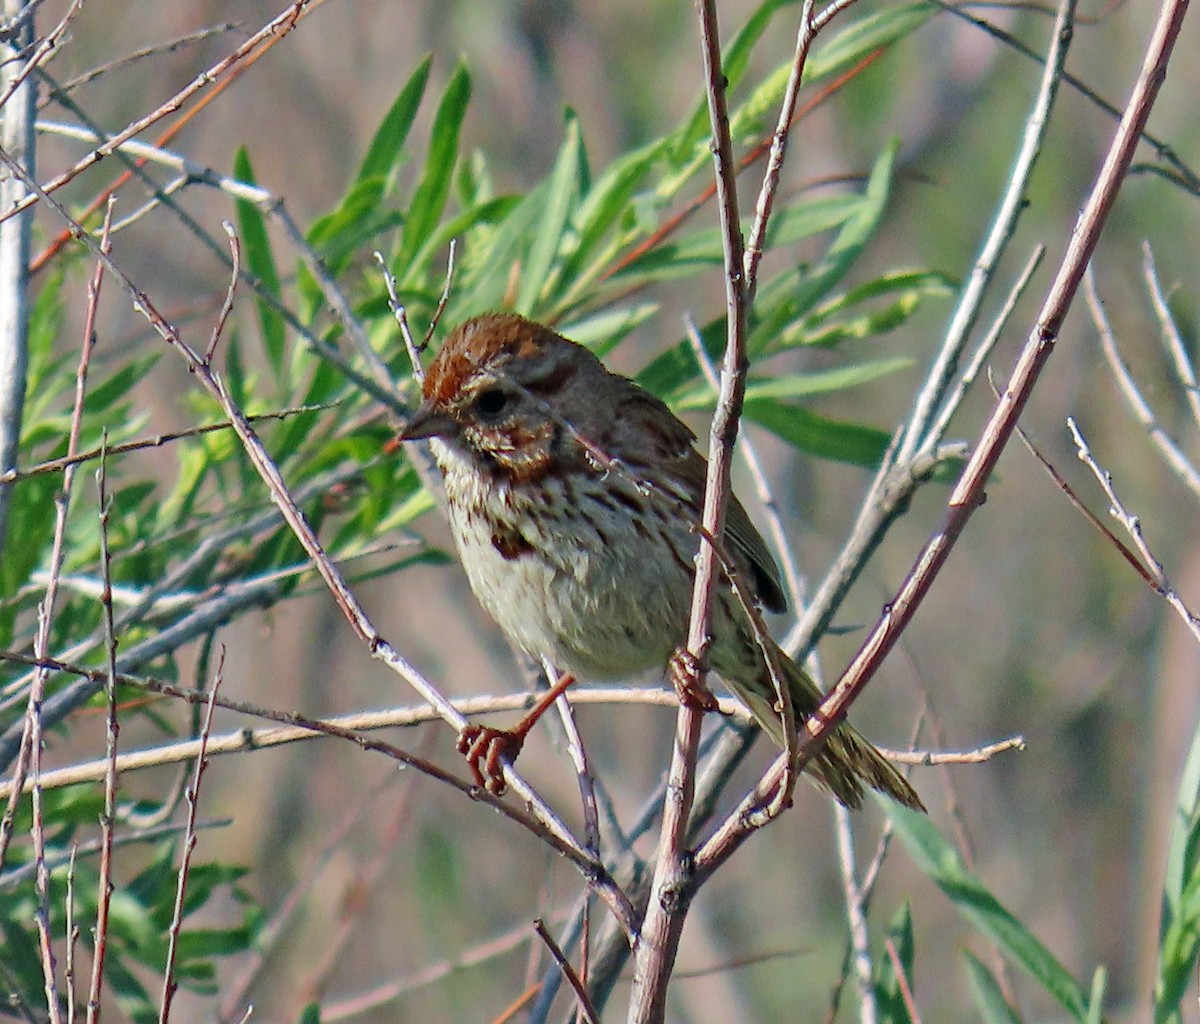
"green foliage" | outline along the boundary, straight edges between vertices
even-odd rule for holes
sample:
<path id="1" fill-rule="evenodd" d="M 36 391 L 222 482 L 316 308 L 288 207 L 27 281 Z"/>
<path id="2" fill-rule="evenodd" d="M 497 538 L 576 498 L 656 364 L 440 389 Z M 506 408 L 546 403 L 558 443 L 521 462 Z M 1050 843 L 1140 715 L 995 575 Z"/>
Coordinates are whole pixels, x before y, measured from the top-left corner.
<path id="1" fill-rule="evenodd" d="M 927 816 L 888 804 L 888 811 L 896 830 L 912 858 L 949 899 L 961 916 L 990 941 L 1008 958 L 1032 977 L 1077 1021 L 1086 1021 L 1089 1010 L 1089 996 L 1069 972 L 1029 930 L 1017 920 L 965 865 L 957 849 L 944 838 Z M 977 965 L 971 969 L 973 981 L 978 990 L 980 977 Z"/>
<path id="2" fill-rule="evenodd" d="M 1175 1022 L 1182 1020 L 1181 1011 L 1188 986 L 1194 976 L 1200 952 L 1200 810 L 1200 730 L 1196 731 L 1181 778 L 1169 848 L 1162 897 L 1158 964 L 1154 996 L 1154 1018 L 1156 1022 Z"/>
<path id="3" fill-rule="evenodd" d="M 892 958 L 887 952 L 881 952 L 877 959 L 876 976 L 874 983 L 880 1021 L 896 1024 L 913 1024 L 906 1002 L 902 985 Z M 910 987 L 913 974 L 915 951 L 915 937 L 910 907 L 906 903 L 897 913 L 888 929 L 887 937 Z"/>
<path id="4" fill-rule="evenodd" d="M 499 195 L 485 153 L 463 151 L 473 80 L 464 62 L 444 76 L 427 56 L 418 63 L 383 116 L 343 194 L 307 228 L 314 257 L 337 284 L 401 391 L 411 393 L 408 365 L 371 251 L 381 251 L 417 333 L 431 318 L 444 288 L 448 245 L 456 242 L 456 272 L 441 329 L 491 308 L 508 308 L 545 320 L 605 357 L 658 315 L 663 296 L 686 296 L 707 358 L 718 359 L 724 347 L 722 240 L 704 194 L 712 161 L 702 96 L 676 126 L 594 168 L 577 114 L 565 112 L 561 144 L 543 175 L 520 192 Z M 853 389 L 909 383 L 910 357 L 876 350 L 928 303 L 951 295 L 956 282 L 936 269 L 902 267 L 865 271 L 864 257 L 890 212 L 898 146 L 893 140 L 858 184 L 778 196 L 748 332 L 752 364 L 744 417 L 802 452 L 856 466 L 877 466 L 892 426 L 835 418 L 821 406 Z M 217 350 L 220 375 L 239 406 L 252 413 L 297 412 L 255 426 L 332 557 L 357 580 L 447 561 L 447 554 L 421 541 L 380 555 L 378 542 L 400 536 L 435 504 L 409 457 L 387 450 L 392 430 L 370 398 L 303 340 L 304 331 L 335 347 L 366 372 L 366 360 L 348 344 L 311 263 L 282 254 L 271 232 L 269 210 L 239 199 L 234 205 L 244 264 L 257 283 L 254 324 L 233 326 Z M 131 613 L 120 629 L 123 655 L 147 638 L 181 635 L 144 665 L 171 679 L 181 675 L 175 652 L 213 627 L 187 629 L 196 606 L 210 596 L 262 585 L 261 593 L 230 616 L 284 604 L 311 582 L 307 561 L 290 531 L 272 516 L 267 495 L 235 436 L 221 429 L 173 443 L 171 478 L 157 481 L 136 454 L 109 458 L 111 576 Z M 1098 969 L 1088 989 L 972 873 L 929 819 L 888 806 L 909 855 L 975 931 L 1079 1021 L 1100 1022 L 1107 975 Z M 137 844 L 113 895 L 106 982 L 129 1020 L 154 1021 L 177 882 L 178 844 Z M 1154 1020 L 1177 1022 L 1200 950 L 1200 731 L 1180 787 L 1163 897 Z M 190 868 L 175 975 L 200 994 L 216 994 L 220 961 L 253 948 L 263 924 L 236 865 L 206 862 Z M 43 285 L 34 305 L 22 465 L 29 467 L 66 453 L 76 357 L 59 339 L 67 290 L 79 284 L 64 264 Z M 13 491 L 8 544 L 0 569 L 0 646 L 29 648 L 49 561 L 59 472 L 23 478 Z M 764 0 L 725 47 L 735 141 L 744 151 L 765 141 L 788 75 L 784 64 L 749 82 L 754 48 L 791 0 Z M 42 998 L 28 842 L 15 841 L 0 877 L 0 954 L 4 984 L 31 1006 Z M 155 369 L 156 352 L 93 367 L 81 421 L 80 449 L 131 440 L 147 429 L 133 396 Z M 809 82 L 827 81 L 923 26 L 936 7 L 912 0 L 860 16 L 821 40 L 806 70 Z M 71 843 L 96 837 L 99 790 L 83 785 L 45 794 L 51 925 L 62 935 Z M 463 906 L 467 870 L 453 836 L 427 828 L 411 853 L 428 934 Z M 690 340 L 679 331 L 635 376 L 679 412 L 711 409 L 715 398 Z M 51 648 L 94 668 L 105 661 L 100 611 L 92 591 L 67 589 L 52 619 Z M 101 577 L 92 461 L 78 476 L 67 522 L 67 570 L 96 585 Z M 989 1024 L 1020 1020 L 984 959 L 964 949 L 965 975 L 978 1017 Z M 886 931 L 907 980 L 919 970 L 921 913 L 905 904 Z M 873 980 L 882 1021 L 910 1022 L 895 965 L 880 951 Z M 76 920 L 94 921 L 98 880 L 94 857 L 80 856 L 73 883 Z M 188 733 L 190 716 L 160 706 L 128 710 L 165 739 Z M 220 422 L 220 410 L 206 397 L 189 392 L 177 400 L 197 427 Z M 252 145 L 234 155 L 234 174 L 253 183 Z M 12 700 L 2 705 L 0 728 L 17 727 L 24 709 Z M 48 681 L 52 700 L 73 681 L 55 674 Z M 32 827 L 24 804 L 16 823 L 19 837 Z M 13 686 L 26 670 L 8 666 L 3 683 Z M 316 1024 L 321 1010 L 313 1003 L 298 1018 Z M 430 130 L 414 133 L 424 106 Z"/>

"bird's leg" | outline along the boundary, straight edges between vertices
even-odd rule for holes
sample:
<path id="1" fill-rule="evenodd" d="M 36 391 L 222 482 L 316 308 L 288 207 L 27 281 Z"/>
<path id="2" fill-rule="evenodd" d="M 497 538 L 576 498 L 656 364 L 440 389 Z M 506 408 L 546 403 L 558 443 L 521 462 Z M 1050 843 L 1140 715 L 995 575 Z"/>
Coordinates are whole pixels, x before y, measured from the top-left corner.
<path id="1" fill-rule="evenodd" d="M 575 675 L 565 672 L 548 691 L 542 695 L 516 726 L 511 729 L 501 729 L 479 724 L 468 724 L 459 734 L 457 748 L 466 758 L 477 785 L 498 796 L 503 794 L 506 787 L 503 776 L 504 765 L 515 760 L 523 746 L 527 734 L 542 715 L 575 680 Z"/>
<path id="2" fill-rule="evenodd" d="M 682 705 L 691 709 L 703 712 L 715 711 L 719 709 L 718 701 L 701 681 L 700 662 L 693 653 L 685 648 L 679 648 L 672 655 L 669 661 L 667 674 Z"/>

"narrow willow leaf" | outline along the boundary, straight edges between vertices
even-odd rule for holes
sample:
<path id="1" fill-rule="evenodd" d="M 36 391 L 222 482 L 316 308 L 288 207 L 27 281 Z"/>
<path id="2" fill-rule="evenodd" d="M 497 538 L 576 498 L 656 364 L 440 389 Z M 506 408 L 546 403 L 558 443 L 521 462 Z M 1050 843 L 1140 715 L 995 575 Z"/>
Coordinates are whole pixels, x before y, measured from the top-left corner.
<path id="1" fill-rule="evenodd" d="M 881 430 L 863 425 L 830 420 L 797 406 L 790 406 L 774 400 L 758 400 L 745 403 L 744 414 L 746 418 L 768 429 L 796 448 L 822 458 L 872 468 L 877 466 L 889 442 L 889 435 Z"/>
<path id="2" fill-rule="evenodd" d="M 425 91 L 432 60 L 431 55 L 426 55 L 418 65 L 386 114 L 370 143 L 355 180 L 356 185 L 372 178 L 386 179 L 392 174 L 401 154 Z"/>
<path id="3" fill-rule="evenodd" d="M 539 300 L 547 286 L 551 270 L 559 255 L 565 230 L 578 194 L 583 154 L 578 119 L 572 114 L 568 114 L 565 139 L 554 168 L 546 184 L 545 203 L 536 233 L 521 272 L 521 282 L 515 307 L 516 312 L 531 316 L 537 313 Z"/>
<path id="4" fill-rule="evenodd" d="M 1200 728 L 1195 733 L 1180 781 L 1163 885 L 1158 965 L 1154 999 L 1156 1024 L 1181 1020 L 1180 1004 L 1192 978 L 1200 949 L 1200 874 L 1198 868 L 1200 845 Z"/>
<path id="5" fill-rule="evenodd" d="M 962 916 L 991 941 L 1008 957 L 1037 981 L 1079 1022 L 1086 1021 L 1088 998 L 1083 989 L 1051 952 L 987 890 L 980 879 L 968 870 L 957 850 L 944 839 L 927 816 L 889 803 L 887 809 L 897 832 L 915 862 L 945 894 Z"/>
<path id="6" fill-rule="evenodd" d="M 973 998 L 984 1024 L 1021 1024 L 1021 1019 L 1006 1000 L 999 984 L 989 969 L 970 952 L 964 951 L 963 954 L 968 973 Z"/>
<path id="7" fill-rule="evenodd" d="M 585 274 L 585 265 L 607 233 L 614 230 L 625 220 L 635 221 L 636 214 L 631 205 L 638 189 L 642 187 L 655 163 L 660 159 L 666 147 L 666 140 L 661 139 L 620 157 L 607 168 L 596 183 L 580 201 L 574 220 L 575 231 L 578 237 L 575 249 L 564 264 L 560 280 L 565 287 Z"/>
<path id="8" fill-rule="evenodd" d="M 906 2 L 887 4 L 880 10 L 845 27 L 814 49 L 805 70 L 805 83 L 836 74 L 859 62 L 876 49 L 889 46 L 920 28 L 939 9 L 937 5 L 926 0 L 910 0 Z"/>
<path id="9" fill-rule="evenodd" d="M 862 385 L 912 366 L 914 361 L 908 358 L 895 358 L 865 362 L 824 370 L 762 378 L 750 378 L 746 384 L 745 401 L 754 401 L 763 399 L 802 398 L 838 392 Z M 712 409 L 715 405 L 715 394 L 706 380 L 674 398 L 671 404 L 680 410 L 699 409 Z"/>
<path id="10" fill-rule="evenodd" d="M 796 0 L 764 0 L 745 22 L 723 51 L 721 67 L 727 81 L 727 90 L 732 90 L 740 81 L 746 70 L 753 47 L 762 35 L 775 13 L 783 6 Z M 686 125 L 677 133 L 674 142 L 674 162 L 680 164 L 692 160 L 696 150 L 702 143 L 707 150 L 706 140 L 709 133 L 709 117 L 707 99 L 702 96 L 696 103 Z"/>
<path id="11" fill-rule="evenodd" d="M 588 347 L 599 356 L 603 357 L 630 333 L 657 313 L 659 309 L 658 303 L 647 302 L 630 307 L 610 307 L 588 317 L 562 325 L 559 330 L 563 335 Z"/>
<path id="12" fill-rule="evenodd" d="M 279 277 L 262 213 L 255 204 L 239 199 L 236 203 L 242 258 L 247 269 L 258 279 L 265 290 L 278 298 L 282 298 Z M 286 333 L 285 321 L 275 308 L 264 301 L 256 298 L 256 306 L 265 349 L 271 367 L 277 381 L 282 379 Z M 254 184 L 255 179 L 248 151 L 242 146 L 235 155 L 234 176 L 241 180 Z"/>
<path id="13" fill-rule="evenodd" d="M 409 259 L 423 244 L 436 227 L 443 213 L 453 180 L 461 129 L 471 94 L 471 81 L 466 65 L 459 63 L 444 92 L 432 125 L 429 150 L 421 177 L 414 191 L 402 236 L 400 255 L 393 269 L 400 278 L 407 272 Z"/>

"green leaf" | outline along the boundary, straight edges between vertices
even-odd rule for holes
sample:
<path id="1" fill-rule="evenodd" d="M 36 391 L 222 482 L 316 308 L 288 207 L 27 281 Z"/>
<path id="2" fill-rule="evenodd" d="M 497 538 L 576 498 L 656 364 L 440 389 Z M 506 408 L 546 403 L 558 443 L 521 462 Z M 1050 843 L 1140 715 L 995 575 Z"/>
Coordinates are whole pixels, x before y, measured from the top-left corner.
<path id="1" fill-rule="evenodd" d="M 384 184 L 381 178 L 371 178 L 356 182 L 335 210 L 315 220 L 306 234 L 308 242 L 316 248 L 325 249 L 335 244 L 338 239 L 355 230 L 360 221 L 373 214 L 383 198 Z"/>
<path id="2" fill-rule="evenodd" d="M 881 952 L 877 961 L 874 985 L 876 992 L 880 1021 L 895 1024 L 911 1024 L 912 1019 L 891 956 Z M 910 906 L 906 903 L 897 913 L 888 930 L 888 937 L 896 951 L 905 978 L 912 984 L 915 943 Z"/>
<path id="3" fill-rule="evenodd" d="M 609 307 L 583 319 L 561 325 L 558 329 L 563 335 L 588 347 L 602 358 L 630 333 L 657 313 L 659 309 L 658 303 L 646 302 L 630 307 Z"/>
<path id="4" fill-rule="evenodd" d="M 395 262 L 398 277 L 406 268 L 410 257 L 419 250 L 436 227 L 443 213 L 452 184 L 461 129 L 471 94 L 471 80 L 465 64 L 460 63 L 456 68 L 444 92 L 434 119 L 429 150 L 421 177 L 414 191 L 403 231 L 399 258 Z"/>
<path id="5" fill-rule="evenodd" d="M 119 400 L 128 397 L 132 388 L 144 378 L 159 359 L 161 351 L 154 351 L 142 356 L 133 358 L 121 365 L 111 376 L 88 388 L 86 399 L 86 407 L 89 414 L 107 410 Z"/>
<path id="6" fill-rule="evenodd" d="M 1195 733 L 1180 781 L 1163 885 L 1158 966 L 1154 998 L 1156 1023 L 1180 1020 L 1180 1003 L 1191 981 L 1200 948 L 1200 874 L 1198 867 L 1200 847 L 1200 728 Z"/>
<path id="7" fill-rule="evenodd" d="M 872 468 L 877 466 L 890 440 L 888 433 L 872 427 L 827 419 L 800 407 L 787 405 L 771 400 L 760 400 L 745 403 L 744 416 L 771 431 L 796 448 L 826 459 Z"/>
<path id="8" fill-rule="evenodd" d="M 250 273 L 258 279 L 265 291 L 277 297 L 281 297 L 280 281 L 262 213 L 256 205 L 239 198 L 235 203 L 237 215 L 242 256 Z M 260 298 L 256 298 L 260 327 L 267 356 L 277 381 L 281 379 L 286 338 L 285 323 L 278 311 Z M 234 177 L 251 184 L 256 181 L 247 149 L 241 146 L 236 153 L 234 164 Z"/>
<path id="9" fill-rule="evenodd" d="M 146 990 L 126 966 L 122 958 L 110 956 L 105 960 L 105 982 L 116 995 L 117 1004 L 123 1014 L 136 1024 L 156 1024 L 158 1017 L 157 1010 Z"/>
<path id="10" fill-rule="evenodd" d="M 745 400 L 749 402 L 765 399 L 798 398 L 828 394 L 856 387 L 913 366 L 914 360 L 907 358 L 893 358 L 804 373 L 747 379 Z M 674 408 L 685 410 L 715 408 L 716 395 L 705 380 L 671 401 Z"/>
<path id="11" fill-rule="evenodd" d="M 923 0 L 910 0 L 906 2 L 887 4 L 880 10 L 849 25 L 830 37 L 821 45 L 815 48 L 806 66 L 804 80 L 808 82 L 836 74 L 856 64 L 876 49 L 888 46 L 917 30 L 939 9 L 937 5 Z"/>
<path id="12" fill-rule="evenodd" d="M 583 266 L 595 251 L 603 237 L 618 224 L 623 215 L 631 215 L 630 203 L 656 161 L 660 160 L 668 141 L 664 139 L 660 139 L 622 156 L 611 163 L 580 203 L 574 220 L 578 241 L 574 251 L 564 265 L 562 276 L 563 282 L 572 282 L 583 273 Z"/>
<path id="13" fill-rule="evenodd" d="M 964 951 L 963 954 L 970 981 L 971 989 L 975 1004 L 985 1024 L 1021 1024 L 1021 1018 L 1008 1003 L 999 984 L 989 969 L 970 952 Z"/>
<path id="14" fill-rule="evenodd" d="M 548 285 L 551 269 L 559 254 L 565 229 L 578 193 L 582 154 L 582 142 L 577 118 L 568 111 L 566 127 L 566 137 L 547 185 L 543 213 L 528 256 L 522 268 L 520 285 L 515 308 L 517 312 L 530 316 L 536 313 L 538 301 Z"/>
<path id="15" fill-rule="evenodd" d="M 47 511 L 53 508 L 53 499 L 59 485 L 59 478 L 54 474 L 41 474 L 16 483 L 11 490 L 8 531 L 4 555 L 0 562 L 0 598 L 13 598 L 28 580 L 35 567 L 40 564 L 53 536 L 54 516 Z M 6 647 L 11 643 L 15 618 L 19 610 L 16 601 L 5 601 L 0 607 L 0 642 Z"/>
<path id="16" fill-rule="evenodd" d="M 356 185 L 372 178 L 386 179 L 391 173 L 402 151 L 425 91 L 432 60 L 431 55 L 426 55 L 418 65 L 388 111 L 372 139 L 356 177 Z"/>
<path id="17" fill-rule="evenodd" d="M 1090 993 L 1086 1024 L 1103 1024 L 1103 1005 L 1106 992 L 1108 976 L 1106 967 L 1098 966 L 1093 975 L 1093 980 Z"/>
<path id="18" fill-rule="evenodd" d="M 874 337 L 888 332 L 905 323 L 928 297 L 954 295 L 954 284 L 948 276 L 932 271 L 902 271 L 890 273 L 832 298 L 818 306 L 807 316 L 779 333 L 767 347 L 771 353 L 799 345 L 833 348 L 844 342 Z M 886 304 L 860 313 L 855 313 L 856 306 L 886 298 L 891 300 Z"/>
<path id="19" fill-rule="evenodd" d="M 887 811 L 898 834 L 918 867 L 942 890 L 962 916 L 1043 987 L 1078 1021 L 1085 1021 L 1087 1014 L 1088 998 L 1083 989 L 1051 952 L 986 889 L 980 879 L 968 870 L 957 850 L 943 838 L 926 815 L 888 803 Z"/>
<path id="20" fill-rule="evenodd" d="M 702 270 L 723 266 L 724 256 L 721 229 L 705 229 L 658 245 L 621 269 L 613 278 L 625 289 L 659 280 L 693 275 Z M 765 241 L 766 250 L 788 245 L 843 226 L 856 219 L 864 204 L 863 196 L 842 195 L 810 199 L 776 212 L 770 223 Z M 751 223 L 748 219 L 743 225 L 743 231 L 748 231 Z"/>
<path id="21" fill-rule="evenodd" d="M 762 35 L 775 13 L 784 5 L 795 0 L 765 0 L 761 5 L 752 13 L 723 51 L 721 68 L 727 83 L 727 93 L 735 87 L 745 72 L 753 47 Z M 702 96 L 697 102 L 686 125 L 677 135 L 674 158 L 676 163 L 691 160 L 697 147 L 709 137 L 709 116 L 706 96 Z"/>
<path id="22" fill-rule="evenodd" d="M 446 322 L 458 322 L 470 316 L 501 307 L 508 293 L 512 268 L 520 264 L 531 234 L 535 229 L 543 209 L 545 183 L 518 201 L 484 237 L 479 238 L 460 264 L 459 274 L 452 298 L 452 314 Z"/>

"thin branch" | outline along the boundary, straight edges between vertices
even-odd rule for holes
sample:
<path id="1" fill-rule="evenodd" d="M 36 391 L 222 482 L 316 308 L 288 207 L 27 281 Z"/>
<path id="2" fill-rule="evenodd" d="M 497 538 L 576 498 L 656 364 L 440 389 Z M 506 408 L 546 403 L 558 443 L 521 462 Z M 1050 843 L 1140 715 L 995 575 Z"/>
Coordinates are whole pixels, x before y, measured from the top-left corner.
<path id="1" fill-rule="evenodd" d="M 173 53 L 188 46 L 205 41 L 215 36 L 234 31 L 237 27 L 231 23 L 221 23 L 173 38 L 167 41 L 139 48 L 66 81 L 62 84 L 61 89 L 68 93 L 76 90 L 105 75 L 150 57 Z"/>
<path id="2" fill-rule="evenodd" d="M 1038 244 L 1034 249 L 1017 279 L 1010 289 L 1001 308 L 961 374 L 952 386 L 942 403 L 937 418 L 928 432 L 928 436 L 940 438 L 945 436 L 952 418 L 961 406 L 962 402 L 998 343 L 1014 312 L 1019 299 L 1023 296 L 1045 254 L 1046 248 L 1044 244 Z"/>
<path id="3" fill-rule="evenodd" d="M 918 451 L 939 443 L 942 436 L 929 431 L 930 425 L 948 420 L 939 411 L 979 315 L 985 293 L 1015 231 L 1018 218 L 1025 205 L 1025 193 L 1044 140 L 1072 35 L 1076 0 L 1061 0 L 1055 22 L 1039 88 L 1033 107 L 1026 121 L 1022 140 L 1004 193 L 988 234 L 960 296 L 937 357 L 919 394 L 903 440 L 897 453 L 898 461 L 909 461 Z"/>
<path id="4" fill-rule="evenodd" d="M 60 472 L 68 466 L 98 460 L 103 452 L 108 459 L 133 452 L 161 447 L 179 440 L 202 436 L 214 432 L 233 429 L 232 423 L 226 421 L 170 432 L 164 432 L 148 438 L 90 449 L 73 455 L 45 461 L 21 470 L 11 470 L 0 475 L 0 485 L 32 478 L 47 473 Z M 284 420 L 295 415 L 332 409 L 340 405 L 340 401 L 295 406 L 275 412 L 248 415 L 247 419 L 252 423 L 276 420 Z"/>
<path id="5" fill-rule="evenodd" d="M 548 826 L 532 808 L 527 812 L 448 772 L 429 761 L 388 742 L 368 737 L 340 724 L 295 713 L 283 712 L 250 703 L 217 698 L 214 705 L 224 709 L 352 742 L 364 750 L 379 753 L 449 786 L 473 800 L 484 803 L 528 830 L 577 866 L 614 913 L 627 935 L 632 936 L 636 928 L 636 915 L 608 870 L 570 838 L 563 839 L 557 830 Z M 196 703 L 207 703 L 209 695 L 200 691 L 184 689 L 157 680 L 118 674 L 117 683 L 141 688 L 173 698 Z M 67 672 L 95 682 L 106 678 L 106 673 L 50 658 L 37 659 L 13 652 L 1 652 L 0 659 L 26 664 L 38 664 L 56 672 Z M 217 743 L 210 739 L 207 752 L 213 753 Z M 246 732 L 237 735 L 245 742 Z M 119 768 L 126 755 L 118 759 Z"/>
<path id="6" fill-rule="evenodd" d="M 46 194 L 52 193 L 112 153 L 116 147 L 140 134 L 146 129 L 166 116 L 178 110 L 194 95 L 220 79 L 227 71 L 250 56 L 257 48 L 289 33 L 300 19 L 318 7 L 324 0 L 294 0 L 285 10 L 248 38 L 232 52 L 198 75 L 182 89 L 150 113 L 135 120 L 92 151 L 66 171 L 56 176 L 22 200 L 0 211 L 0 223 L 29 208 Z"/>
<path id="7" fill-rule="evenodd" d="M 543 942 L 570 985 L 588 1024 L 599 1024 L 600 1019 L 579 976 L 561 949 L 550 934 L 542 918 L 534 920 L 535 932 Z"/>
<path id="8" fill-rule="evenodd" d="M 730 462 L 745 385 L 747 300 L 744 272 L 744 251 L 737 205 L 736 183 L 717 24 L 715 0 L 699 0 L 701 38 L 726 273 L 727 336 L 719 402 L 711 426 L 708 468 L 703 505 L 703 527 L 709 536 L 721 540 L 730 486 Z M 695 769 L 702 712 L 681 701 L 668 777 L 668 798 L 664 808 L 649 905 L 640 933 L 630 1005 L 630 1023 L 660 1021 L 664 1018 L 667 982 L 674 965 L 692 888 L 684 846 L 694 795 Z M 702 542 L 698 550 L 686 649 L 697 670 L 694 686 L 703 689 L 718 564 L 713 546 Z"/>
<path id="9" fill-rule="evenodd" d="M 0 473 L 16 467 L 20 441 L 28 361 L 29 259 L 33 215 L 29 214 L 0 225 Z M 32 176 L 35 167 L 36 137 L 34 130 L 36 111 L 36 90 L 16 66 L 17 54 L 34 44 L 35 35 L 32 12 L 35 5 L 22 0 L 4 0 L 0 8 L 4 21 L 14 26 L 8 40 L 0 43 L 0 90 L 8 100 L 0 109 L 0 147 L 11 153 L 14 160 Z M 29 192 L 19 175 L 0 173 L 0 209 L 24 200 Z M 12 488 L 0 485 L 0 551 L 5 545 Z M 6 841 L 0 833 L 0 863 Z"/>
<path id="10" fill-rule="evenodd" d="M 471 947 L 451 958 L 425 966 L 414 974 L 375 987 L 335 1002 L 322 1004 L 321 1021 L 327 1024 L 359 1017 L 392 1002 L 412 992 L 428 986 L 467 968 L 491 961 L 500 956 L 518 949 L 530 942 L 529 925 L 524 924 Z"/>
<path id="11" fill-rule="evenodd" d="M 769 483 L 764 467 L 749 436 L 743 432 L 739 435 L 737 447 L 750 474 L 758 497 L 766 516 L 770 535 L 781 565 L 790 605 L 798 614 L 803 605 L 803 587 L 793 547 L 789 541 L 780 510 Z M 685 319 L 685 332 L 702 372 L 715 394 L 719 393 L 720 381 L 716 370 L 706 350 L 694 320 L 690 316 Z"/>
<path id="12" fill-rule="evenodd" d="M 866 914 L 866 899 L 856 874 L 853 834 L 850 811 L 836 802 L 834 807 L 839 865 L 850 932 L 851 962 L 859 998 L 859 1024 L 875 1024 L 878 1020 L 878 1007 L 875 993 Z"/>
<path id="13" fill-rule="evenodd" d="M 885 948 L 892 965 L 894 973 L 909 1020 L 914 1024 L 921 1024 L 921 1018 L 917 1009 L 913 992 L 894 942 L 890 936 L 885 940 Z"/>
<path id="14" fill-rule="evenodd" d="M 75 918 L 75 869 L 77 844 L 72 841 L 66 880 L 65 917 L 64 986 L 67 1015 L 65 1024 L 75 1024 L 76 1014 L 75 953 L 78 941 L 79 931 Z"/>
<path id="15" fill-rule="evenodd" d="M 108 537 L 108 526 L 111 503 L 106 487 L 106 463 L 102 457 L 97 474 L 101 565 L 105 587 L 101 600 L 107 642 L 106 719 L 106 750 L 104 778 L 104 806 L 101 817 L 101 856 L 97 887 L 97 907 L 92 968 L 87 1006 L 87 1024 L 98 1024 L 101 1011 L 101 993 L 108 936 L 109 914 L 113 886 L 112 877 L 113 830 L 116 810 L 118 738 L 119 730 L 116 685 L 117 643 L 111 594 L 111 567 Z M 103 267 L 97 266 L 97 290 Z"/>
<path id="16" fill-rule="evenodd" d="M 193 778 L 186 791 L 187 813 L 172 919 L 168 929 L 168 942 L 159 1016 L 159 1024 L 168 1024 L 173 1000 L 178 984 L 174 976 L 175 963 L 182 926 L 183 911 L 192 854 L 197 841 L 196 824 L 200 785 L 208 762 L 204 746 L 211 731 L 215 700 L 221 684 L 224 665 L 224 651 L 222 650 L 208 699 L 199 738 L 201 743 L 200 753 L 196 760 Z"/>
<path id="17" fill-rule="evenodd" d="M 1187 9 L 1187 0 L 1165 0 L 1146 50 L 1141 72 L 1093 187 L 1080 214 L 1046 300 L 1004 392 L 948 500 L 940 525 L 922 550 L 896 596 L 887 606 L 839 681 L 802 729 L 801 754 L 807 757 L 840 721 L 902 634 L 933 583 L 970 518 L 983 501 L 984 488 L 1054 347 L 1061 327 L 1130 164 L 1141 133 L 1165 76 L 1170 55 Z M 743 801 L 696 854 L 696 871 L 700 882 L 732 855 L 753 829 L 753 809 L 779 788 L 789 767 L 780 757 L 770 769 L 758 789 Z"/>
<path id="18" fill-rule="evenodd" d="M 1183 388 L 1195 425 L 1200 428 L 1200 386 L 1192 360 L 1168 304 L 1160 282 L 1152 251 L 1148 243 L 1143 243 L 1143 273 L 1161 329 L 1164 343 L 1175 367 L 1176 374 Z"/>
<path id="19" fill-rule="evenodd" d="M 1166 431 L 1141 393 L 1128 367 L 1117 348 L 1115 335 L 1096 289 L 1094 275 L 1090 270 L 1085 279 L 1085 293 L 1090 313 L 1100 336 L 1103 351 L 1111 371 L 1133 414 L 1146 430 L 1151 440 L 1173 472 L 1196 497 L 1200 499 L 1200 473 L 1178 444 Z"/>
<path id="20" fill-rule="evenodd" d="M 230 315 L 233 308 L 237 284 L 241 273 L 241 245 L 232 222 L 226 220 L 221 223 L 229 239 L 232 263 L 232 272 L 223 303 L 212 331 L 204 356 L 204 364 L 211 364 Z"/>
<path id="21" fill-rule="evenodd" d="M 1069 417 L 1067 423 L 1075 443 L 1078 457 L 1090 469 L 1104 491 L 1110 505 L 1110 513 L 1124 528 L 1130 537 L 1145 566 L 1149 569 L 1155 589 L 1180 617 L 1196 639 L 1200 641 L 1200 617 L 1190 609 L 1170 583 L 1162 564 L 1154 555 L 1144 537 L 1139 517 L 1129 512 L 1117 494 L 1111 475 L 1098 464 L 1082 432 L 1073 417 Z"/>

